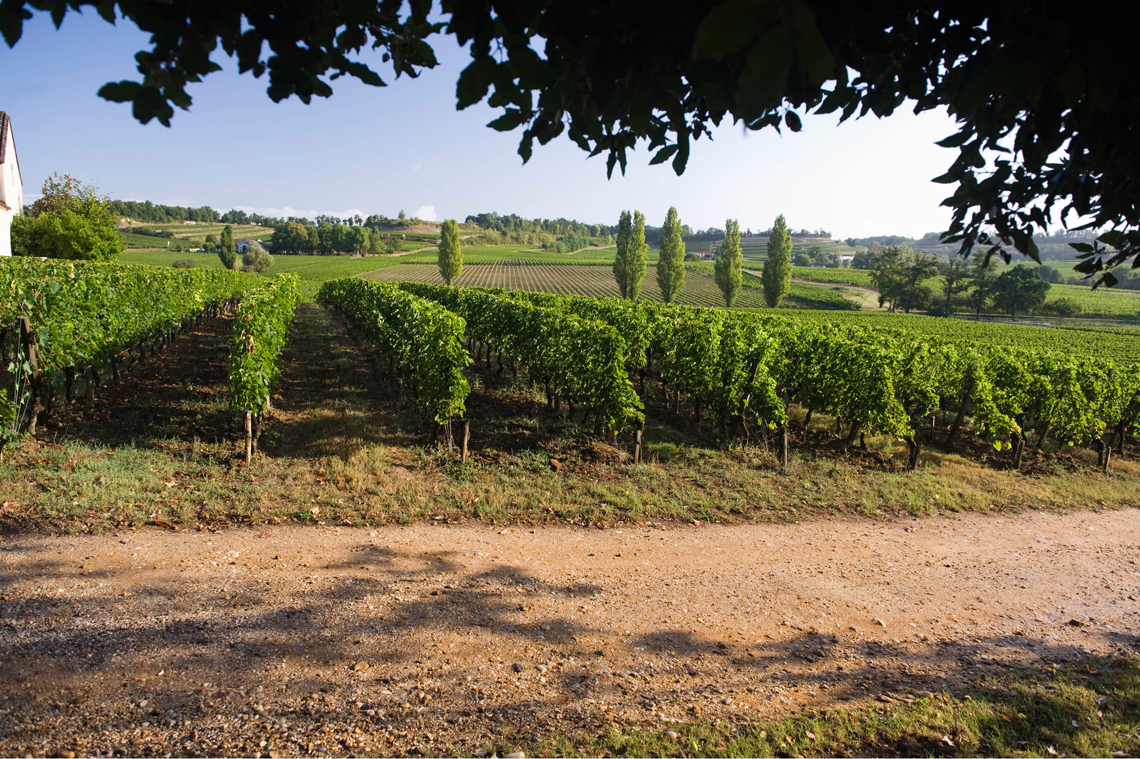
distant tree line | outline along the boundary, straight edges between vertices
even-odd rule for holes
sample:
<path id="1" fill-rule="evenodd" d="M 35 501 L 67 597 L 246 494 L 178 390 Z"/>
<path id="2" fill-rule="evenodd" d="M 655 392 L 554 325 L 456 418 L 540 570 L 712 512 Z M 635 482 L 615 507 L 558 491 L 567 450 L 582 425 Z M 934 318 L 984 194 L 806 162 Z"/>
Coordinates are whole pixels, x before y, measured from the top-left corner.
<path id="1" fill-rule="evenodd" d="M 509 234 L 518 233 L 535 233 L 559 236 L 573 235 L 579 237 L 591 237 L 596 238 L 617 234 L 617 227 L 600 224 L 588 224 L 563 218 L 553 219 L 526 219 L 514 214 L 502 215 L 492 212 L 466 216 L 466 225 L 474 225 L 486 230 Z"/>
<path id="2" fill-rule="evenodd" d="M 109 208 L 112 214 L 118 217 L 126 217 L 136 221 L 151 223 L 177 223 L 185 221 L 191 221 L 203 223 L 216 223 L 221 219 L 219 212 L 208 206 L 196 208 L 155 204 L 150 201 L 137 201 L 109 200 Z"/>
<path id="3" fill-rule="evenodd" d="M 378 228 L 325 221 L 318 224 L 305 224 L 297 219 L 275 225 L 271 244 L 274 252 L 281 253 L 331 255 L 350 253 L 380 255 L 392 252 L 382 233 Z"/>
<path id="4" fill-rule="evenodd" d="M 1081 313 L 1081 305 L 1072 298 L 1061 298 L 1047 304 L 1046 299 L 1051 286 L 1049 280 L 1060 281 L 1057 270 L 1044 266 L 1017 265 L 998 274 L 998 260 L 980 258 L 972 265 L 957 257 L 942 263 L 936 255 L 903 244 L 890 246 L 871 253 L 870 280 L 879 294 L 879 303 L 892 311 L 924 311 L 937 316 L 948 316 L 960 311 L 973 312 L 976 316 L 995 311 L 1013 316 L 1035 313 L 1074 316 Z"/>

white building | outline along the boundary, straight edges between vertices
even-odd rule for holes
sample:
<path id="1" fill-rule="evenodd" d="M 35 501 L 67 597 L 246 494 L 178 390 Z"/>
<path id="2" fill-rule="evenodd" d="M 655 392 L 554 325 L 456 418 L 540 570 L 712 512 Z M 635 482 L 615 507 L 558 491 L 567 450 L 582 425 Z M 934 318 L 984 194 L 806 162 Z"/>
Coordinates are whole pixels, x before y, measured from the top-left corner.
<path id="1" fill-rule="evenodd" d="M 0 110 L 0 256 L 12 256 L 10 229 L 13 217 L 21 212 L 23 207 L 22 180 L 18 164 L 10 118 L 6 112 Z"/>
<path id="2" fill-rule="evenodd" d="M 246 239 L 235 239 L 235 248 L 237 253 L 241 254 L 245 254 L 249 249 L 255 243 L 264 247 L 264 245 L 261 241 L 260 238 L 256 240 Z"/>

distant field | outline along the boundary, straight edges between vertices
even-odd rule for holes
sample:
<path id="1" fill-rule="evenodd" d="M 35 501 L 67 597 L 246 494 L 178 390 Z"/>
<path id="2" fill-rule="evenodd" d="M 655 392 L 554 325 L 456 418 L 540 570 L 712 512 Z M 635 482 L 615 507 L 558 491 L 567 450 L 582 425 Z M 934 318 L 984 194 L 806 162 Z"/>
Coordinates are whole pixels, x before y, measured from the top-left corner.
<path id="1" fill-rule="evenodd" d="M 159 248 L 167 248 L 169 243 L 173 245 L 189 246 L 188 240 L 178 239 L 169 240 L 166 238 L 139 234 L 127 233 L 120 231 L 120 237 L 125 248 L 130 249 Z"/>
<path id="2" fill-rule="evenodd" d="M 591 265 L 612 264 L 616 253 L 616 248 L 593 248 L 570 254 L 528 249 L 524 246 L 512 246 L 462 247 L 464 264 L 481 264 L 500 263 L 523 264 L 578 265 Z M 436 249 L 402 257 L 401 261 L 408 263 L 436 263 L 438 256 Z M 659 252 L 651 248 L 646 258 L 652 263 L 658 259 Z"/>
<path id="3" fill-rule="evenodd" d="M 841 240 L 833 240 L 829 242 L 810 241 L 803 238 L 793 238 L 792 256 L 813 247 L 819 247 L 823 253 L 833 252 L 842 255 L 852 255 L 860 249 L 850 247 Z M 767 254 L 767 243 L 766 239 L 758 241 L 745 238 L 741 243 L 742 255 L 746 262 L 754 263 L 766 260 Z"/>
<path id="4" fill-rule="evenodd" d="M 138 226 L 165 231 L 170 231 L 180 237 L 204 237 L 208 234 L 220 235 L 226 225 L 221 223 L 215 224 L 144 224 Z M 230 225 L 236 237 L 264 237 L 273 233 L 273 228 L 254 225 Z"/>
<path id="5" fill-rule="evenodd" d="M 570 266 L 543 264 L 524 265 L 500 262 L 493 264 L 466 264 L 457 284 L 463 286 L 503 288 L 595 297 L 618 297 L 618 291 L 610 268 L 601 266 Z M 723 298 L 712 277 L 703 271 L 688 269 L 685 287 L 678 302 L 686 305 L 709 306 L 723 306 Z M 365 277 L 381 281 L 413 281 L 440 284 L 442 280 L 435 265 L 413 263 L 371 272 Z M 791 306 L 803 308 L 849 308 L 849 302 L 827 289 L 798 285 L 793 287 L 789 300 Z M 764 308 L 763 294 L 755 287 L 755 278 L 746 277 L 746 285 L 742 289 L 735 305 L 741 308 Z M 660 303 L 661 294 L 656 282 L 656 266 L 649 266 L 643 286 L 643 299 Z"/>
<path id="6" fill-rule="evenodd" d="M 978 343 L 1046 350 L 1095 358 L 1108 358 L 1125 363 L 1140 363 L 1140 332 L 1136 328 L 1066 327 L 1042 327 L 1035 324 L 1020 325 L 881 312 L 848 312 L 796 310 L 792 313 L 798 318 L 850 323 L 879 328 L 905 329 L 915 334 L 956 339 L 967 339 Z"/>
<path id="7" fill-rule="evenodd" d="M 792 277 L 796 279 L 802 279 L 815 282 L 852 285 L 867 287 L 871 285 L 870 272 L 866 270 L 843 268 L 822 268 L 793 266 Z"/>
<path id="8" fill-rule="evenodd" d="M 403 259 L 382 256 L 355 258 L 340 256 L 275 255 L 273 266 L 265 274 L 271 276 L 288 272 L 295 272 L 300 279 L 303 299 L 312 300 L 320 283 L 329 279 L 352 276 L 397 264 Z M 192 259 L 198 267 L 222 269 L 220 258 L 214 253 L 169 253 L 165 251 L 126 251 L 119 257 L 122 263 L 170 267 L 175 260 Z"/>
<path id="9" fill-rule="evenodd" d="M 1094 291 L 1091 288 L 1077 285 L 1054 285 L 1049 290 L 1047 301 L 1053 301 L 1063 298 L 1069 298 L 1079 303 L 1083 309 L 1083 315 L 1132 318 L 1140 317 L 1140 291 L 1116 290 L 1102 287 Z"/>

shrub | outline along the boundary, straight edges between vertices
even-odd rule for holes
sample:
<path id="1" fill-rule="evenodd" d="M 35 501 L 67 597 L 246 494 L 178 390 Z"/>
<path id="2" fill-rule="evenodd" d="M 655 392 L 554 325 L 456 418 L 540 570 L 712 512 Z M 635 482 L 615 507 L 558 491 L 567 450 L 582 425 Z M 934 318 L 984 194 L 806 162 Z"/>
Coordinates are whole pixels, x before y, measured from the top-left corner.
<path id="1" fill-rule="evenodd" d="M 172 262 L 172 267 L 178 269 L 188 269 L 195 268 L 196 265 L 194 261 L 190 259 L 179 259 Z"/>
<path id="2" fill-rule="evenodd" d="M 273 257 L 263 248 L 257 243 L 251 243 L 247 251 L 242 258 L 242 271 L 257 273 L 261 273 L 269 269 L 274 263 Z"/>
<path id="3" fill-rule="evenodd" d="M 1050 314 L 1063 317 L 1070 317 L 1079 315 L 1084 312 L 1083 305 L 1073 297 L 1062 297 L 1045 303 L 1040 307 L 1039 311 L 1044 314 Z"/>

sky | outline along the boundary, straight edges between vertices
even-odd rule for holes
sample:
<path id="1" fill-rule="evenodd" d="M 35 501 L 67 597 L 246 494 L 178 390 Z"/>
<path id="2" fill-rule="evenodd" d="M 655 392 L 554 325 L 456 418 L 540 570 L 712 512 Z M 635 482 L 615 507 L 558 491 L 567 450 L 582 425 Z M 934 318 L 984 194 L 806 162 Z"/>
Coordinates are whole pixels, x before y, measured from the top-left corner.
<path id="1" fill-rule="evenodd" d="M 905 109 L 882 121 L 872 116 L 838 125 L 835 116 L 807 116 L 802 133 L 751 132 L 727 123 L 693 146 L 687 170 L 678 178 L 668 163 L 651 167 L 645 147 L 631 154 L 626 174 L 607 179 L 604 155 L 592 159 L 564 137 L 537 148 L 525 166 L 517 154 L 519 132 L 498 133 L 484 126 L 499 114 L 482 103 L 457 112 L 453 89 L 468 56 L 447 36 L 433 42 L 441 65 L 416 79 L 384 77 L 390 86 L 378 89 L 347 78 L 333 82 L 334 96 L 305 105 L 295 98 L 275 104 L 264 94 L 269 79 L 237 74 L 236 65 L 219 50 L 214 57 L 225 69 L 188 88 L 194 101 L 189 111 L 176 110 L 171 127 L 136 122 L 128 105 L 106 102 L 95 95 L 104 82 L 138 78 L 133 55 L 146 47 L 147 37 L 126 20 L 112 27 L 89 9 L 85 14 L 69 13 L 58 32 L 45 13 L 24 24 L 24 35 L 11 50 L 0 41 L 0 108 L 10 115 L 28 203 L 51 172 L 70 173 L 113 198 L 177 205 L 241 208 L 269 215 L 407 215 L 437 220 L 493 211 L 531 218 L 570 218 L 589 223 L 616 224 L 622 209 L 640 209 L 650 225 L 659 226 L 672 205 L 693 229 L 723 228 L 726 218 L 738 219 L 742 229 L 763 230 L 781 213 L 792 228 L 825 229 L 837 238 L 892 234 L 915 237 L 947 228 L 951 212 L 939 205 L 953 188 L 929 181 L 947 170 L 957 153 L 933 144 L 954 131 L 953 120 L 943 112 L 912 113 Z"/>

